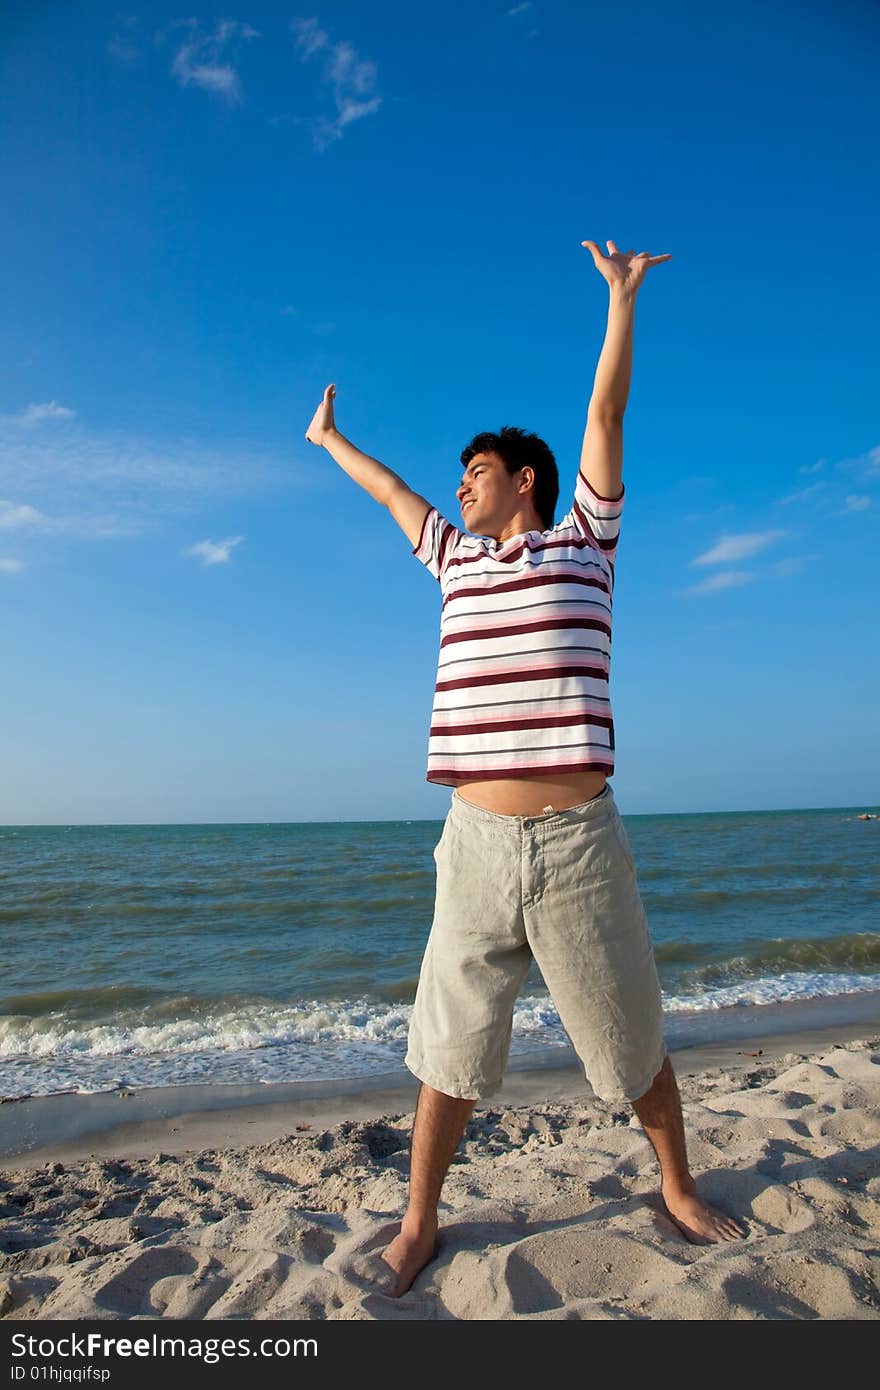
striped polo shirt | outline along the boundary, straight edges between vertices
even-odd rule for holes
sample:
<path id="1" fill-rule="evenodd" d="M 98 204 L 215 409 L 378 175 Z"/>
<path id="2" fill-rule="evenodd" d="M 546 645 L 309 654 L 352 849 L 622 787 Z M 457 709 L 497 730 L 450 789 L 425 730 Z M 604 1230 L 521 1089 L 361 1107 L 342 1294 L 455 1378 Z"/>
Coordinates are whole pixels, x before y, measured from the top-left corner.
<path id="1" fill-rule="evenodd" d="M 439 656 L 429 737 L 427 781 L 454 786 L 464 780 L 547 776 L 590 770 L 614 771 L 614 729 L 609 693 L 612 602 L 615 557 L 625 490 L 616 500 L 599 496 L 579 469 L 573 507 L 552 529 L 516 535 L 502 542 L 458 529 L 433 507 L 426 515 L 414 554 L 440 583 L 442 597 Z"/>

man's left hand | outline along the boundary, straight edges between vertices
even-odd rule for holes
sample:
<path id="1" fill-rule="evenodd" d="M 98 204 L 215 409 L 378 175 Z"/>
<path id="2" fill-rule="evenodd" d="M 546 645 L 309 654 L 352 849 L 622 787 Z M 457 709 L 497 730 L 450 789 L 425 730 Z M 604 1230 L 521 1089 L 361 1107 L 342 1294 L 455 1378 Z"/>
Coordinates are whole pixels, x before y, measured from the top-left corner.
<path id="1" fill-rule="evenodd" d="M 671 252 L 653 257 L 644 251 L 637 254 L 632 250 L 621 254 L 613 240 L 607 240 L 606 245 L 609 249 L 609 253 L 606 257 L 595 242 L 587 240 L 580 243 L 591 251 L 596 267 L 608 283 L 610 288 L 635 296 L 647 272 L 650 267 L 672 258 Z"/>

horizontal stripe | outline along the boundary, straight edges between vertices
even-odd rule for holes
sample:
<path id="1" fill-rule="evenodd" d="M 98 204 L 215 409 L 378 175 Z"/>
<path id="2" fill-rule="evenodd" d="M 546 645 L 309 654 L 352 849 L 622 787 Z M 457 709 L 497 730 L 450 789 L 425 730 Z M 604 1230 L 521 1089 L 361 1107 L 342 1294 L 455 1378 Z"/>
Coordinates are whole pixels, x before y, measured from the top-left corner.
<path id="1" fill-rule="evenodd" d="M 516 681 L 521 682 L 532 680 L 547 680 L 549 675 L 561 676 L 574 675 L 589 677 L 605 681 L 606 673 L 602 670 L 586 666 L 570 666 L 561 668 L 536 668 L 519 671 L 515 669 L 490 673 L 456 677 L 449 680 L 437 681 L 434 689 L 439 690 L 463 689 Z"/>
<path id="2" fill-rule="evenodd" d="M 577 611 L 588 605 L 611 615 L 611 604 L 597 598 L 591 599 L 584 596 L 578 596 L 571 598 L 553 598 L 539 599 L 532 603 L 521 602 L 511 606 L 497 607 L 486 602 L 464 609 L 457 604 L 454 610 L 444 614 L 444 627 L 475 617 L 484 618 L 488 621 L 503 617 L 507 614 L 518 614 L 522 615 L 544 611 L 552 612 L 570 607 Z"/>
<path id="3" fill-rule="evenodd" d="M 512 623 L 508 625 L 449 632 L 440 642 L 441 649 L 449 644 L 477 640 L 486 641 L 491 639 L 515 636 L 536 632 L 584 630 L 602 631 L 611 637 L 611 627 L 609 621 L 596 617 L 587 617 L 575 618 L 569 617 L 536 619 L 530 622 Z"/>
<path id="4" fill-rule="evenodd" d="M 592 529 L 579 534 L 574 526 L 565 527 L 562 537 L 556 540 L 533 543 L 521 542 L 511 549 L 505 549 L 509 542 L 496 549 L 492 549 L 493 542 L 470 537 L 459 531 L 460 540 L 454 555 L 450 557 L 450 568 L 463 573 L 465 567 L 487 559 L 497 564 L 508 567 L 523 559 L 526 554 L 531 558 L 558 551 L 570 561 L 578 562 L 581 553 L 588 560 L 587 550 L 596 548 L 596 537 Z M 606 545 L 601 548 L 606 559 L 611 548 L 611 537 L 605 537 Z M 471 551 L 466 547 L 469 540 L 477 541 L 477 548 Z M 602 529 L 594 519 L 596 530 Z M 594 559 L 593 564 L 599 563 Z"/>
<path id="5" fill-rule="evenodd" d="M 470 736 L 487 732 L 497 733 L 539 728 L 558 728 L 585 724 L 595 727 L 610 727 L 612 720 L 611 716 L 592 713 L 586 720 L 582 714 L 568 715 L 544 715 L 528 718 L 475 722 L 464 722 L 456 724 L 439 724 L 432 722 L 430 732 L 432 736 L 450 737 L 455 735 Z"/>
<path id="6" fill-rule="evenodd" d="M 478 662 L 492 663 L 491 669 L 496 669 L 499 662 L 510 662 L 513 658 L 538 657 L 560 657 L 562 653 L 572 652 L 603 661 L 607 664 L 609 657 L 609 643 L 597 646 L 582 642 L 571 644 L 551 643 L 546 646 L 534 647 L 516 646 L 510 651 L 500 650 L 493 652 L 480 651 L 474 654 L 448 656 L 438 663 L 438 671 L 443 671 L 450 667 Z"/>
<path id="7" fill-rule="evenodd" d="M 614 761 L 606 759 L 591 759 L 568 764 L 545 763 L 495 769 L 482 768 L 477 772 L 473 770 L 468 772 L 456 767 L 446 766 L 438 768 L 429 768 L 426 780 L 444 785 L 456 785 L 465 780 L 520 779 L 524 777 L 547 777 L 584 771 L 602 771 L 611 776 L 614 770 Z"/>
<path id="8" fill-rule="evenodd" d="M 511 708 L 519 706 L 524 706 L 536 709 L 545 705 L 561 705 L 570 700 L 575 700 L 583 702 L 586 697 L 592 703 L 610 703 L 606 697 L 591 694 L 587 697 L 579 693 L 570 695 L 515 699 L 481 702 L 468 699 L 467 710 L 472 711 L 497 708 Z M 435 702 L 435 712 L 457 713 L 456 706 L 445 707 Z"/>
<path id="9" fill-rule="evenodd" d="M 466 718 L 488 723 L 504 721 L 535 719 L 542 723 L 557 718 L 570 722 L 587 721 L 593 716 L 599 716 L 602 722 L 606 721 L 610 708 L 609 700 L 583 693 L 578 696 L 576 705 L 566 705 L 564 701 L 554 701 L 552 707 L 548 709 L 545 701 L 521 702 L 500 701 L 494 704 L 481 704 L 474 702 L 469 692 L 466 707 L 435 707 L 432 718 L 437 724 L 458 722 Z"/>
<path id="10" fill-rule="evenodd" d="M 451 613 L 454 604 L 458 610 L 464 600 L 472 599 L 487 607 L 497 607 L 496 599 L 503 595 L 521 595 L 529 591 L 550 588 L 557 590 L 574 586 L 587 588 L 593 591 L 590 595 L 574 598 L 557 593 L 548 595 L 538 601 L 547 604 L 569 602 L 591 602 L 611 607 L 611 590 L 606 579 L 584 575 L 575 570 L 550 572 L 508 580 L 492 582 L 495 576 L 489 574 L 468 576 L 487 581 L 480 584 L 465 584 L 453 581 L 449 582 L 443 605 L 445 613 Z"/>
<path id="11" fill-rule="evenodd" d="M 610 747 L 607 741 L 579 741 L 551 746 L 543 745 L 521 747 L 517 745 L 498 748 L 488 750 L 491 756 L 518 754 L 524 755 L 533 754 L 539 754 L 546 755 L 551 752 L 561 751 L 567 749 L 583 749 L 595 747 L 607 752 Z M 456 750 L 455 756 L 456 760 L 472 757 L 482 757 L 486 755 L 487 749 L 468 751 Z"/>

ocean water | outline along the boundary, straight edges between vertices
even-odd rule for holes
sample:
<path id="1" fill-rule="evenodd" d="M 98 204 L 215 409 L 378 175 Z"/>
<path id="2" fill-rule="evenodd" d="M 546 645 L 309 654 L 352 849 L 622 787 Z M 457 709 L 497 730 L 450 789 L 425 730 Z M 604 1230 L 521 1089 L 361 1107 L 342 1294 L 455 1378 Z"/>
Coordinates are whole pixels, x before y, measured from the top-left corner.
<path id="1" fill-rule="evenodd" d="M 217 825 L 0 827 L 0 1097 L 196 1083 L 348 1080 L 401 1069 L 420 962 L 432 920 L 435 869 L 432 852 L 443 827 L 439 821 Z M 668 1035 L 683 1037 L 699 1022 L 702 1039 L 712 1036 L 712 1020 L 747 1005 L 754 1010 L 788 1000 L 836 997 L 880 989 L 880 821 L 858 821 L 860 807 L 795 811 L 625 816 L 660 973 Z M 567 1038 L 535 965 L 516 1006 L 510 1059 L 567 1046 Z"/>

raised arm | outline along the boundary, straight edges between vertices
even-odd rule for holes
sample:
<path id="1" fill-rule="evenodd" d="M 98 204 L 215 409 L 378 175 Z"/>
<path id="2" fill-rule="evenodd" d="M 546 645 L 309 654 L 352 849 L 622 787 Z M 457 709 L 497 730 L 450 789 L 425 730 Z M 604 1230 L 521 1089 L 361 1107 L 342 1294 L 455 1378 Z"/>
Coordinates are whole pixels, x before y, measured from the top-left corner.
<path id="1" fill-rule="evenodd" d="M 339 432 L 335 424 L 333 404 L 337 388 L 331 384 L 325 390 L 324 395 L 306 432 L 305 438 L 313 444 L 324 447 L 341 467 L 376 500 L 387 507 L 413 546 L 418 545 L 426 515 L 431 509 L 431 503 L 410 489 L 398 475 L 374 458 L 362 452 Z"/>
<path id="2" fill-rule="evenodd" d="M 596 370 L 592 396 L 589 404 L 580 462 L 580 470 L 598 495 L 606 499 L 618 499 L 622 494 L 623 448 L 623 421 L 629 392 L 632 367 L 634 315 L 637 292 L 649 267 L 672 258 L 670 254 L 652 257 L 646 253 L 620 253 L 612 240 L 606 241 L 610 254 L 606 257 L 595 242 L 585 241 L 581 244 L 590 249 L 596 266 L 609 285 L 609 306 L 605 340 Z"/>

